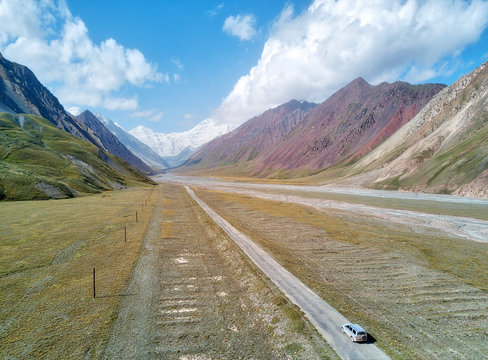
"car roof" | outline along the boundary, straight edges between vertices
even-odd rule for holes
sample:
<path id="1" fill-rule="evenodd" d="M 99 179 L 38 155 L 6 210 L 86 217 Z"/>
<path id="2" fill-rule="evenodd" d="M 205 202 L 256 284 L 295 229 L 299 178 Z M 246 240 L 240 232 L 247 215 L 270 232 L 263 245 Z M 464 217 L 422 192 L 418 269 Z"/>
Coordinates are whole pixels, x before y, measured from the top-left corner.
<path id="1" fill-rule="evenodd" d="M 358 332 L 366 332 L 361 326 L 357 324 L 348 323 L 343 326 L 349 325 L 352 328 L 356 330 Z"/>

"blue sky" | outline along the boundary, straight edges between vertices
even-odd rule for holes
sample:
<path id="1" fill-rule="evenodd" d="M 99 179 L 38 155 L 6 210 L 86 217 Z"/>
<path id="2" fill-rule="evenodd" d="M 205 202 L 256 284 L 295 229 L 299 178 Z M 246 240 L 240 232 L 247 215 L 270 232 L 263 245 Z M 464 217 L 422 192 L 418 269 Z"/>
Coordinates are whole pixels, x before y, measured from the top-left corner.
<path id="1" fill-rule="evenodd" d="M 114 8 L 113 1 L 107 0 L 93 2 L 68 0 L 68 5 L 73 15 L 82 18 L 90 32 L 90 36 L 95 43 L 100 43 L 110 36 L 127 48 L 137 48 L 143 53 L 148 61 L 157 63 L 159 71 L 170 76 L 170 83 L 154 84 L 146 88 L 137 89 L 138 99 L 142 112 L 154 109 L 154 115 L 163 114 L 159 122 L 145 122 L 148 127 L 165 132 L 187 130 L 210 115 L 213 109 L 218 107 L 222 99 L 228 94 L 239 77 L 247 73 L 259 58 L 271 23 L 277 17 L 288 2 L 282 1 L 242 1 L 230 3 L 219 1 L 152 1 L 148 0 L 119 2 Z M 239 14 L 254 14 L 257 33 L 251 40 L 242 40 L 223 31 L 225 18 Z M 293 3 L 300 11 L 309 1 L 297 1 Z M 178 73 L 179 78 L 176 82 L 171 76 Z M 134 123 L 145 119 L 135 118 Z"/>
<path id="2" fill-rule="evenodd" d="M 128 130 L 140 124 L 164 133 L 188 130 L 204 119 L 211 118 L 218 122 L 236 124 L 293 98 L 321 102 L 341 87 L 360 75 L 373 84 L 385 81 L 405 80 L 414 83 L 439 82 L 450 84 L 488 59 L 488 1 L 468 0 L 396 0 L 360 1 L 356 0 L 218 1 L 181 0 L 177 1 L 46 0 L 42 2 L 31 0 L 0 0 L 0 49 L 6 58 L 29 66 L 67 108 L 76 107 L 102 113 L 119 123 Z"/>

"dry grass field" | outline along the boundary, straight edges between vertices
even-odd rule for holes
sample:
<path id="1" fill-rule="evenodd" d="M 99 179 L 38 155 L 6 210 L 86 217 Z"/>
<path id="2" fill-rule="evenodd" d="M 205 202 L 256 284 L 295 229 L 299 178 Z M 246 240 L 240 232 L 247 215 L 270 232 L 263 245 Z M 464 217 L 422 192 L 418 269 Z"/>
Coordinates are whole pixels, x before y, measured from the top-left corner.
<path id="1" fill-rule="evenodd" d="M 260 199 L 245 195 L 238 195 L 199 189 L 195 193 L 206 203 L 240 230 L 257 242 L 277 260 L 350 320 L 361 324 L 377 339 L 377 345 L 395 359 L 480 359 L 488 357 L 488 296 L 488 244 L 447 237 L 433 233 L 420 235 L 408 227 L 348 212 L 335 210 L 319 211 L 303 206 Z"/>
<path id="2" fill-rule="evenodd" d="M 336 355 L 295 306 L 289 303 L 242 252 L 188 195 L 182 186 L 162 184 L 158 188 L 142 187 L 67 200 L 0 203 L 0 359 L 86 359 L 113 358 L 111 344 L 123 349 L 131 345 L 131 338 L 137 338 L 141 345 L 134 358 L 175 359 L 301 359 L 305 360 L 338 359 Z M 142 268 L 142 277 L 149 276 L 148 271 L 156 271 L 156 286 L 151 289 L 152 296 L 147 303 L 138 301 L 144 290 L 130 288 L 142 258 L 148 255 L 152 261 L 150 268 Z M 117 321 L 126 304 L 144 309 L 150 321 L 137 328 L 131 322 L 123 335 L 117 336 Z M 97 297 L 92 297 L 92 267 L 96 269 Z M 127 226 L 127 242 L 124 242 L 124 226 Z M 135 211 L 139 219 L 135 223 Z"/>
<path id="3" fill-rule="evenodd" d="M 119 316 L 116 320 L 103 358 L 158 359 L 176 360 L 239 359 L 271 360 L 296 359 L 310 360 L 325 359 L 337 359 L 336 355 L 296 308 L 286 300 L 283 296 L 228 237 L 189 196 L 182 186 L 162 184 L 160 188 L 162 196 L 161 203 L 149 228 L 138 263 L 126 291 L 134 295 L 121 300 Z"/>
<path id="4" fill-rule="evenodd" d="M 117 304 L 139 254 L 142 238 L 150 218 L 157 193 L 153 187 L 138 187 L 86 197 L 64 200 L 13 202 L 0 202 L 0 359 L 49 358 L 53 359 L 84 358 L 98 358 L 117 310 Z M 96 272 L 97 298 L 93 298 L 92 287 L 92 270 L 95 266 Z M 124 242 L 124 230 L 127 226 L 127 243 Z M 138 214 L 138 223 L 134 222 L 136 210 Z"/>

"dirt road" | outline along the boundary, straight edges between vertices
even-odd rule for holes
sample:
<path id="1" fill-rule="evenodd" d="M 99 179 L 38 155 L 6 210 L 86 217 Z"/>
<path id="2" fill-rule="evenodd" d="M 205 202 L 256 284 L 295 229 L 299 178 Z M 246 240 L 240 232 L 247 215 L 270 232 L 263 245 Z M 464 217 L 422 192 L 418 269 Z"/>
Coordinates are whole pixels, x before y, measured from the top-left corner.
<path id="1" fill-rule="evenodd" d="M 188 192 L 209 215 L 243 250 L 256 264 L 280 289 L 284 294 L 304 312 L 317 329 L 342 359 L 370 359 L 375 360 L 388 359 L 390 358 L 372 343 L 364 344 L 353 344 L 340 330 L 341 325 L 349 321 L 306 286 L 299 280 L 279 264 L 270 256 L 243 234 L 236 229 L 198 198 L 190 188 L 186 186 Z"/>
<path id="2" fill-rule="evenodd" d="M 132 279 L 122 294 L 122 299 L 119 313 L 109 338 L 108 344 L 105 349 L 105 358 L 110 359 L 118 358 L 125 359 L 140 359 L 149 358 L 151 354 L 151 343 L 155 340 L 147 336 L 156 325 L 156 318 L 154 309 L 157 305 L 158 295 L 157 291 L 160 272 L 158 257 L 160 252 L 158 241 L 160 229 L 162 222 L 162 200 L 160 194 L 146 233 L 141 254 L 134 270 Z"/>

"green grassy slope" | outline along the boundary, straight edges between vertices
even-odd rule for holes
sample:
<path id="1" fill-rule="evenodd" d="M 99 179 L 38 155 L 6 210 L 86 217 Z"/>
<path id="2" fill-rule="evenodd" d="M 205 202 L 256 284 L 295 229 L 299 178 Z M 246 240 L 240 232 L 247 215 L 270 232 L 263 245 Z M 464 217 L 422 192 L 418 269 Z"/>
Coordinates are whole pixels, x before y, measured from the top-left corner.
<path id="1" fill-rule="evenodd" d="M 434 190 L 433 192 L 438 192 L 451 193 L 458 189 L 461 185 L 468 184 L 479 176 L 488 169 L 488 122 L 484 127 L 466 137 L 467 138 L 453 146 L 435 154 L 436 155 L 422 161 L 416 172 L 407 177 L 389 179 L 383 182 L 377 183 L 376 187 L 382 188 L 399 189 L 414 189 L 418 187 Z M 415 154 L 414 160 L 423 156 L 423 153 Z"/>
<path id="2" fill-rule="evenodd" d="M 102 152 L 95 146 L 57 128 L 45 119 L 31 115 L 14 115 L 6 113 L 0 113 L 0 200 L 22 200 L 72 197 L 89 193 L 94 193 L 126 186 L 129 180 L 151 182 L 145 176 L 130 167 L 123 161 L 111 155 Z"/>

